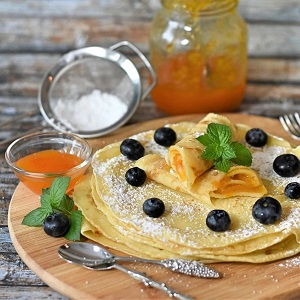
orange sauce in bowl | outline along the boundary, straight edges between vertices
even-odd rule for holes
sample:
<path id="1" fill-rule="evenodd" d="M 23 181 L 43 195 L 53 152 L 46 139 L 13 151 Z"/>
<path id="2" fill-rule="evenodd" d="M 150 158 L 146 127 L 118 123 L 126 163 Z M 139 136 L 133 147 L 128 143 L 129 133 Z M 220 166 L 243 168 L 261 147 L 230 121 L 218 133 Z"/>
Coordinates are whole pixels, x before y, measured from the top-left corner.
<path id="1" fill-rule="evenodd" d="M 83 160 L 79 157 L 73 154 L 65 153 L 61 152 L 57 150 L 44 150 L 39 152 L 33 153 L 24 157 L 19 159 L 15 164 L 18 168 L 24 169 L 26 172 L 39 173 L 45 174 L 40 178 L 28 175 L 18 173 L 17 176 L 29 189 L 38 194 L 42 194 L 42 189 L 50 187 L 51 184 L 54 179 L 59 176 L 64 176 L 71 177 L 70 183 L 68 189 L 69 192 L 74 186 L 79 179 L 84 173 L 87 167 L 87 166 L 76 171 L 68 174 L 68 171 L 73 168 L 80 164 Z"/>

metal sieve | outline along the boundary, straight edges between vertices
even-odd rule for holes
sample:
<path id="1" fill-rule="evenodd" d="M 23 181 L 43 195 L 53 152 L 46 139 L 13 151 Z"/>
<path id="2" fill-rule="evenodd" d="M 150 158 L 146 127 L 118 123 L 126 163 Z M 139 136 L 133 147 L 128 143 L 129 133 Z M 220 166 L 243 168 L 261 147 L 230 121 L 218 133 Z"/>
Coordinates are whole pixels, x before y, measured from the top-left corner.
<path id="1" fill-rule="evenodd" d="M 127 41 L 122 41 L 108 48 L 96 47 L 88 47 L 72 51 L 62 56 L 58 62 L 43 78 L 38 97 L 40 111 L 47 122 L 58 131 L 69 131 L 85 138 L 98 137 L 109 133 L 125 124 L 133 115 L 141 102 L 146 97 L 156 84 L 156 75 L 149 61 L 136 46 Z M 117 50 L 122 47 L 128 47 L 139 60 L 139 65 Z M 150 75 L 150 79 L 144 84 L 139 72 L 142 67 L 146 67 Z"/>

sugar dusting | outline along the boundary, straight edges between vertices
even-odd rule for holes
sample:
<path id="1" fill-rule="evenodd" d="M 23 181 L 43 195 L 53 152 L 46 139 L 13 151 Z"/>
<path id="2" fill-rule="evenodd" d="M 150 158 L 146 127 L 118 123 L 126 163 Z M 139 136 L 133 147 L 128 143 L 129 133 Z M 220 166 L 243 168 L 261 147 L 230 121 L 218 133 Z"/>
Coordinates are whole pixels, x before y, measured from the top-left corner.
<path id="1" fill-rule="evenodd" d="M 200 230 L 192 230 L 188 223 L 182 228 L 175 228 L 170 220 L 171 218 L 160 218 L 156 219 L 145 216 L 142 209 L 142 203 L 149 195 L 149 190 L 156 190 L 157 194 L 151 196 L 160 198 L 168 204 L 166 213 L 192 222 L 201 222 L 212 208 L 200 203 L 186 203 L 184 196 L 171 190 L 165 189 L 163 194 L 159 194 L 159 190 L 154 182 L 148 181 L 142 186 L 137 188 L 127 184 L 123 177 L 113 172 L 117 165 L 119 172 L 125 176 L 125 172 L 131 167 L 134 166 L 134 162 L 130 161 L 121 155 L 100 163 L 93 161 L 93 167 L 98 176 L 102 178 L 103 182 L 109 192 L 102 195 L 104 201 L 109 205 L 111 210 L 117 215 L 120 220 L 130 226 L 117 226 L 117 230 L 125 235 L 129 235 L 136 236 L 137 240 L 143 236 L 150 237 L 165 242 L 178 242 L 185 245 L 190 249 L 181 253 L 184 255 L 195 255 L 202 239 L 206 240 L 215 239 L 218 243 L 210 246 L 222 247 L 224 240 L 231 243 L 250 240 L 254 237 L 267 232 L 266 228 L 253 219 L 247 222 L 239 224 L 234 229 L 227 231 L 221 234 L 226 238 L 220 240 L 220 234 L 212 231 L 203 225 Z M 259 175 L 262 179 L 271 180 L 276 185 L 285 185 L 289 182 L 294 181 L 299 181 L 299 177 L 284 179 L 276 174 L 271 167 L 276 156 L 285 153 L 286 148 L 277 146 L 265 146 L 262 150 L 253 152 L 253 161 L 252 168 L 257 171 Z M 296 204 L 294 208 L 285 211 L 278 226 L 274 227 L 274 232 L 290 232 L 293 228 L 298 227 L 297 222 L 300 218 L 300 205 Z M 139 141 L 145 146 L 146 154 L 154 153 L 164 156 L 167 154 L 168 149 L 155 143 L 153 139 L 148 137 L 154 134 L 152 130 L 131 136 Z M 290 253 L 286 252 L 286 255 L 292 255 L 295 253 Z M 280 242 L 280 238 L 272 242 Z M 261 247 L 268 246 L 262 244 Z M 193 235 L 193 239 L 189 238 Z"/>
<path id="2" fill-rule="evenodd" d="M 295 257 L 288 259 L 284 261 L 281 261 L 278 265 L 279 267 L 290 268 L 299 268 L 300 266 L 300 257 Z"/>
<path id="3" fill-rule="evenodd" d="M 284 187 L 290 182 L 296 181 L 300 183 L 300 174 L 294 177 L 290 177 L 286 178 L 280 176 L 274 171 L 272 166 L 275 159 L 279 155 L 287 153 L 287 149 L 283 147 L 279 146 L 264 146 L 261 151 L 259 150 L 252 153 L 253 161 L 251 166 L 254 170 L 258 172 L 261 179 L 271 180 L 274 185 Z"/>

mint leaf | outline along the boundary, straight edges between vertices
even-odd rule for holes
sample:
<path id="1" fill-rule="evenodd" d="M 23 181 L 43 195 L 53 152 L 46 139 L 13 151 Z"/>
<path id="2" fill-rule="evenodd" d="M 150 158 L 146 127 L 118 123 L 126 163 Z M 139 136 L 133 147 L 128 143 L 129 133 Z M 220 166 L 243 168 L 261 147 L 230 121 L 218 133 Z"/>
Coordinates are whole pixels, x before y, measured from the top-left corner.
<path id="1" fill-rule="evenodd" d="M 40 197 L 40 202 L 42 207 L 46 208 L 50 211 L 52 211 L 51 200 L 49 199 L 51 199 L 49 191 L 49 189 L 43 189 L 42 191 L 42 195 Z"/>
<path id="2" fill-rule="evenodd" d="M 216 143 L 220 144 L 220 145 L 229 143 L 231 139 L 231 131 L 229 127 L 225 125 L 221 124 L 213 123 L 209 123 L 207 129 L 207 134 L 209 135 L 210 139 Z"/>
<path id="3" fill-rule="evenodd" d="M 223 172 L 227 173 L 230 167 L 230 161 L 228 160 L 219 160 L 221 161 L 216 161 L 214 164 L 216 168 L 217 169 Z"/>
<path id="4" fill-rule="evenodd" d="M 230 145 L 232 144 L 227 144 L 222 147 L 223 150 L 222 157 L 223 160 L 231 160 L 236 157 L 236 153 L 232 146 Z"/>
<path id="5" fill-rule="evenodd" d="M 70 181 L 70 178 L 68 177 L 58 177 L 53 180 L 53 181 L 50 188 L 49 187 L 51 206 L 58 209 L 59 209 L 60 205 L 61 202 L 65 194 Z"/>
<path id="6" fill-rule="evenodd" d="M 80 240 L 81 225 L 82 219 L 82 212 L 78 210 L 71 212 L 70 221 L 71 225 L 69 230 L 65 236 L 64 237 L 69 240 L 76 241 Z"/>
<path id="7" fill-rule="evenodd" d="M 252 162 L 252 155 L 248 148 L 241 144 L 237 142 L 232 142 L 231 140 L 232 134 L 230 129 L 227 125 L 214 123 L 210 123 L 207 127 L 207 131 L 205 134 L 198 137 L 197 140 L 206 147 L 203 151 L 201 157 L 204 159 L 213 161 L 216 168 L 221 171 L 226 172 L 229 170 L 231 161 L 239 165 L 250 166 Z"/>
<path id="8" fill-rule="evenodd" d="M 252 155 L 249 149 L 245 146 L 237 142 L 232 142 L 232 148 L 234 149 L 236 156 L 234 159 L 232 159 L 233 162 L 239 165 L 247 166 L 251 166 L 252 162 Z"/>
<path id="9" fill-rule="evenodd" d="M 66 194 L 65 194 L 62 199 L 61 203 L 60 204 L 60 209 L 65 211 L 70 212 L 73 210 L 74 204 L 73 200 Z"/>
<path id="10" fill-rule="evenodd" d="M 223 150 L 217 143 L 213 143 L 209 145 L 204 149 L 204 150 L 201 157 L 207 160 L 215 160 L 219 158 L 222 154 Z"/>
<path id="11" fill-rule="evenodd" d="M 40 207 L 30 212 L 24 217 L 22 221 L 22 225 L 25 225 L 33 227 L 38 227 L 42 226 L 44 221 L 47 216 L 51 214 L 52 211 L 50 211 L 46 208 L 42 207 Z"/>
<path id="12" fill-rule="evenodd" d="M 208 134 L 203 134 L 205 135 L 200 135 L 200 136 L 196 138 L 199 142 L 205 146 L 207 146 L 211 144 L 212 143 L 213 143 L 212 139 L 210 138 Z"/>

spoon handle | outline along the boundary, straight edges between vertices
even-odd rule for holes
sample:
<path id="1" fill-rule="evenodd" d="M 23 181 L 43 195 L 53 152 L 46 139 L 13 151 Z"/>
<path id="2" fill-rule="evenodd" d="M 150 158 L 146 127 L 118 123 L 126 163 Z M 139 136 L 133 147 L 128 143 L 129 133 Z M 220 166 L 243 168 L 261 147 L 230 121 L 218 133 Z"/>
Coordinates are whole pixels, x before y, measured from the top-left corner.
<path id="1" fill-rule="evenodd" d="M 181 273 L 187 275 L 204 278 L 220 278 L 221 274 L 215 270 L 202 263 L 198 261 L 192 260 L 191 261 L 182 259 L 166 259 L 161 261 L 164 266 L 169 269 L 175 272 Z"/>
<path id="2" fill-rule="evenodd" d="M 118 264 L 114 264 L 113 267 L 123 272 L 124 272 L 133 278 L 140 281 L 144 283 L 145 286 L 153 287 L 158 289 L 166 293 L 171 297 L 172 297 L 183 300 L 192 300 L 192 298 L 186 295 L 180 293 L 166 286 L 166 284 L 158 282 L 154 280 L 153 280 L 142 273 L 131 270 L 125 267 Z"/>
<path id="3" fill-rule="evenodd" d="M 197 277 L 206 278 L 221 278 L 221 274 L 215 270 L 202 263 L 198 261 L 192 260 L 174 259 L 155 260 L 120 256 L 114 258 L 120 261 L 126 261 L 139 262 L 155 264 L 160 265 L 174 272 Z"/>

